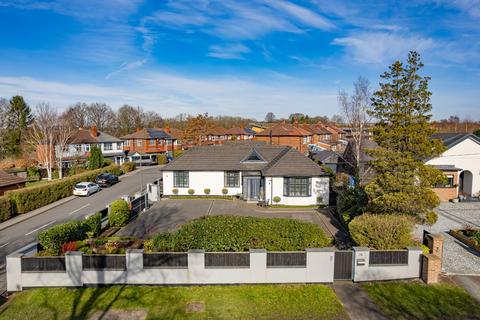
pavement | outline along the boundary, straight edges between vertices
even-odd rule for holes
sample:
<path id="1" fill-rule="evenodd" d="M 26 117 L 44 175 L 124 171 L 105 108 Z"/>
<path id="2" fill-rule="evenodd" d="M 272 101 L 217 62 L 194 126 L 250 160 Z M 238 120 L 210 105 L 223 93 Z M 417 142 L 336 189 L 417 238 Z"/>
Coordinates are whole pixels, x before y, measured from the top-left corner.
<path id="1" fill-rule="evenodd" d="M 111 187 L 103 189 L 99 192 L 94 194 L 89 197 L 74 197 L 68 201 L 62 200 L 48 206 L 47 210 L 42 208 L 33 215 L 30 214 L 28 219 L 20 221 L 3 229 L 0 233 L 0 295 L 6 287 L 5 281 L 5 263 L 7 255 L 37 240 L 37 234 L 42 230 L 57 224 L 72 220 L 79 220 L 106 207 L 110 203 L 123 195 L 132 194 L 142 189 L 145 190 L 145 185 L 161 177 L 160 166 L 141 168 L 126 175 L 121 177 L 119 183 Z"/>
<path id="2" fill-rule="evenodd" d="M 435 211 L 438 215 L 438 220 L 433 226 L 418 225 L 414 232 L 414 236 L 421 241 L 423 230 L 433 233 L 440 233 L 445 237 L 444 244 L 442 267 L 442 271 L 448 274 L 480 275 L 480 254 L 471 249 L 460 241 L 449 235 L 447 232 L 452 229 L 461 229 L 467 227 L 480 228 L 480 202 L 470 202 L 456 203 L 444 202 Z"/>
<path id="3" fill-rule="evenodd" d="M 343 305 L 351 320 L 388 320 L 389 318 L 384 315 L 376 304 L 372 301 L 364 290 L 361 284 L 348 282 L 337 282 L 332 286 L 337 296 Z"/>
<path id="4" fill-rule="evenodd" d="M 131 236 L 143 239 L 148 239 L 160 232 L 171 232 L 190 221 L 206 215 L 231 215 L 294 219 L 313 223 L 318 225 L 324 230 L 327 235 L 337 238 L 343 231 L 336 227 L 334 222 L 327 211 L 319 211 L 309 208 L 292 208 L 272 209 L 262 208 L 254 204 L 249 204 L 241 200 L 203 199 L 165 199 L 156 203 L 145 212 L 141 214 L 133 221 L 119 231 L 116 235 L 125 236 Z"/>
<path id="5" fill-rule="evenodd" d="M 451 278 L 455 284 L 462 287 L 464 289 L 474 298 L 480 303 L 480 275 L 478 276 L 453 275 L 455 276 L 451 276 Z"/>

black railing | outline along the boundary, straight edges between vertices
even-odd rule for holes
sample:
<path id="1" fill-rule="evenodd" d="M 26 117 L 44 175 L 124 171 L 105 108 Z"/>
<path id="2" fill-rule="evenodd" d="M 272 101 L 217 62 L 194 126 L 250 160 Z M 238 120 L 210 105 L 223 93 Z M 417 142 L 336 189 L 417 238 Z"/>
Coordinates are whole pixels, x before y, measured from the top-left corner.
<path id="1" fill-rule="evenodd" d="M 243 267 L 250 267 L 250 254 L 247 252 L 244 253 L 228 252 L 219 253 L 205 253 L 205 267 L 238 267 L 236 268 Z"/>
<path id="2" fill-rule="evenodd" d="M 126 270 L 126 255 L 83 255 L 82 259 L 83 261 L 83 270 L 97 270 L 101 269 L 116 270 Z"/>
<path id="3" fill-rule="evenodd" d="M 145 195 L 143 195 L 138 198 L 134 199 L 131 203 L 131 218 L 133 219 L 135 217 L 146 208 L 147 208 L 148 201 L 148 197 L 146 193 Z"/>
<path id="4" fill-rule="evenodd" d="M 306 267 L 306 252 L 267 252 L 267 267 Z"/>
<path id="5" fill-rule="evenodd" d="M 56 256 L 50 257 L 44 256 L 46 257 L 22 257 L 21 262 L 21 272 L 39 272 L 46 271 L 55 272 L 53 271 L 59 272 L 63 272 L 66 270 L 65 261 L 65 257 Z"/>
<path id="6" fill-rule="evenodd" d="M 108 217 L 108 208 L 105 208 L 103 209 L 99 211 L 98 211 L 101 215 L 102 220 Z"/>
<path id="7" fill-rule="evenodd" d="M 144 268 L 188 268 L 188 253 L 149 253 L 147 254 L 143 254 L 143 264 Z"/>
<path id="8" fill-rule="evenodd" d="M 369 260 L 369 265 L 408 265 L 408 250 L 394 250 L 382 251 L 370 251 Z"/>

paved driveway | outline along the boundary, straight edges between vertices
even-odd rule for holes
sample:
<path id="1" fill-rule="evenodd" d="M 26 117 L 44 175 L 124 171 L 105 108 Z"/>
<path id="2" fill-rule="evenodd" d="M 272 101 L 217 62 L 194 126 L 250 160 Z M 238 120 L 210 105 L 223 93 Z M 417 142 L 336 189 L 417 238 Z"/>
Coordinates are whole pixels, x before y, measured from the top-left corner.
<path id="1" fill-rule="evenodd" d="M 117 235 L 126 236 L 132 236 L 143 239 L 148 239 L 160 232 L 171 231 L 192 220 L 207 215 L 233 215 L 295 219 L 317 224 L 324 230 L 327 235 L 337 238 L 343 236 L 342 231 L 337 228 L 335 222 L 327 212 L 320 212 L 313 209 L 267 209 L 259 207 L 253 204 L 248 204 L 239 200 L 220 200 L 163 200 L 156 203 L 148 210 L 117 233 Z"/>
<path id="2" fill-rule="evenodd" d="M 445 236 L 443 260 L 442 271 L 454 274 L 480 274 L 480 255 L 469 248 L 459 241 L 447 234 L 448 230 L 453 229 L 459 229 L 468 226 L 476 228 L 480 228 L 480 203 L 476 202 L 469 203 L 443 203 L 435 210 L 438 215 L 438 222 L 432 226 L 416 226 L 415 235 L 420 240 L 424 229 L 433 233 L 437 233 L 441 232 Z"/>

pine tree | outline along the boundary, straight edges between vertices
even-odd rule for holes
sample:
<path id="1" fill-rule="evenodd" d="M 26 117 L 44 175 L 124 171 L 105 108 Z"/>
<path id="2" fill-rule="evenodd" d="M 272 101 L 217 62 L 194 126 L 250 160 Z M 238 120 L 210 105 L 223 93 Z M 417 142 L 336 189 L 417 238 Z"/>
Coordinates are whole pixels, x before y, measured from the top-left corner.
<path id="1" fill-rule="evenodd" d="M 443 181 L 444 177 L 440 171 L 424 164 L 424 160 L 438 155 L 445 150 L 441 142 L 430 138 L 434 132 L 430 123 L 432 106 L 430 102 L 431 93 L 428 88 L 429 77 L 420 76 L 418 72 L 423 66 L 418 53 L 410 51 L 406 65 L 399 61 L 393 63 L 381 77 L 385 82 L 380 84 L 380 89 L 374 93 L 372 100 L 372 109 L 369 113 L 378 121 L 373 129 L 375 143 L 379 145 L 378 149 L 368 151 L 374 159 L 371 164 L 376 173 L 375 177 L 366 187 L 366 191 L 369 198 L 369 211 L 376 213 L 393 213 L 406 214 L 422 218 L 430 211 L 439 204 L 439 199 L 431 189 L 435 183 Z"/>
<path id="2" fill-rule="evenodd" d="M 6 116 L 6 133 L 4 137 L 4 147 L 7 155 L 17 156 L 21 154 L 22 148 L 21 150 L 22 136 L 26 129 L 28 125 L 32 124 L 33 118 L 30 107 L 27 105 L 22 96 L 14 96 L 10 101 Z"/>
<path id="3" fill-rule="evenodd" d="M 93 170 L 95 169 L 102 168 L 104 163 L 104 159 L 100 148 L 96 146 L 92 146 L 90 150 L 90 155 L 88 161 L 88 165 L 89 169 Z"/>

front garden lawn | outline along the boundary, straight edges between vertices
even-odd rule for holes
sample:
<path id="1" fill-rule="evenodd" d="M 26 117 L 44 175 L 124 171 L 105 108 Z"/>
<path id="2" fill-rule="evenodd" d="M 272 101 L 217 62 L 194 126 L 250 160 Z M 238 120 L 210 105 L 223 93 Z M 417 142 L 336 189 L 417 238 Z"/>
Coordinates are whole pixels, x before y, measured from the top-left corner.
<path id="1" fill-rule="evenodd" d="M 211 286 L 177 287 L 129 286 L 117 286 L 98 288 L 84 288 L 76 289 L 52 288 L 32 289 L 15 295 L 12 301 L 0 308 L 0 318 L 9 320 L 34 318 L 39 319 L 86 319 L 94 313 L 112 311 L 120 312 L 137 311 L 147 313 L 147 319 L 294 319 L 348 319 L 347 315 L 331 288 L 321 285 L 243 285 L 241 286 Z M 108 313 L 103 316 L 109 318 Z"/>
<path id="2" fill-rule="evenodd" d="M 393 319 L 480 319 L 480 304 L 476 301 L 462 289 L 456 286 L 447 284 L 426 285 L 421 283 L 415 283 L 395 282 L 393 283 L 375 283 L 365 285 L 365 289 L 371 298 L 381 309 L 385 314 Z"/>

